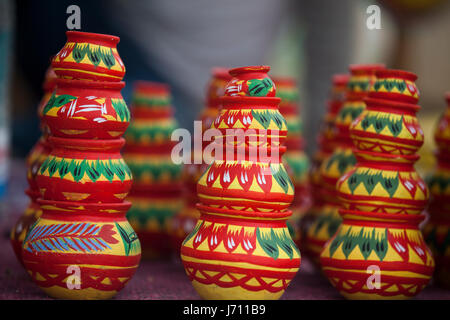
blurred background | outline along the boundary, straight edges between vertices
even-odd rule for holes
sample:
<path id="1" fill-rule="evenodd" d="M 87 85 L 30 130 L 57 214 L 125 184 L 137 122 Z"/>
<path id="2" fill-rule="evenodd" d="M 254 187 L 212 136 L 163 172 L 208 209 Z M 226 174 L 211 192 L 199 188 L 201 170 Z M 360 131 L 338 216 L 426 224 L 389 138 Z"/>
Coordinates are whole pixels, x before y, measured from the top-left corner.
<path id="1" fill-rule="evenodd" d="M 423 156 L 420 165 L 425 171 L 433 165 L 433 149 L 432 132 L 439 116 L 445 108 L 444 93 L 450 90 L 450 2 L 445 0 L 339 0 L 296 1 L 292 0 L 141 0 L 40 1 L 24 0 L 0 0 L 0 195 L 5 193 L 5 180 L 23 179 L 25 186 L 25 170 L 16 169 L 40 135 L 36 108 L 42 94 L 42 82 L 51 57 L 64 46 L 68 5 L 77 4 L 81 10 L 81 31 L 112 34 L 121 37 L 118 49 L 127 69 L 125 79 L 128 85 L 121 93 L 129 100 L 133 81 L 140 79 L 167 82 L 172 88 L 177 119 L 182 127 L 192 130 L 193 123 L 204 104 L 205 87 L 210 75 L 210 69 L 215 66 L 233 67 L 247 65 L 269 64 L 273 76 L 291 76 L 298 80 L 301 93 L 301 109 L 308 154 L 312 153 L 316 146 L 315 137 L 324 111 L 332 74 L 347 72 L 349 64 L 383 62 L 390 68 L 406 69 L 419 75 L 417 83 L 421 91 L 419 116 L 426 135 L 426 143 L 421 152 Z M 369 30 L 366 23 L 370 15 L 365 11 L 373 3 L 381 7 L 381 29 Z M 19 171 L 18 177 L 9 173 Z"/>

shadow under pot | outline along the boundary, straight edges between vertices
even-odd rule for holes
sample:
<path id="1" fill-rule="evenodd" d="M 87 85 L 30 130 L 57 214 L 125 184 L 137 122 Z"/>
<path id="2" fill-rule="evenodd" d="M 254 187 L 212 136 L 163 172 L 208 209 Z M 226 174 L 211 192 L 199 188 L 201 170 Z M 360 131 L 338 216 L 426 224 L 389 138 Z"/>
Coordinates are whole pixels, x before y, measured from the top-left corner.
<path id="1" fill-rule="evenodd" d="M 140 241 L 125 217 L 126 212 L 131 206 L 130 202 L 101 204 L 39 200 L 43 213 L 40 219 L 32 225 L 23 243 L 23 260 L 27 271 L 35 283 L 47 294 L 52 297 L 62 299 L 109 299 L 124 287 L 134 274 L 139 264 L 141 256 Z"/>
<path id="2" fill-rule="evenodd" d="M 102 139 L 110 139 L 117 138 L 123 135 L 129 125 L 130 117 L 130 113 L 120 91 L 124 86 L 125 82 L 101 82 L 78 80 L 72 80 L 58 79 L 56 88 L 43 110 L 44 120 L 51 132 L 53 136 L 65 138 Z"/>
<path id="3" fill-rule="evenodd" d="M 111 35 L 72 31 L 66 31 L 67 41 L 64 46 L 52 59 L 52 65 L 53 69 L 58 76 L 62 78 L 75 79 L 83 79 L 99 81 L 121 81 L 125 74 L 125 67 L 119 55 L 116 47 L 121 38 Z"/>
<path id="4" fill-rule="evenodd" d="M 53 148 L 50 154 L 40 167 L 37 177 L 37 183 L 43 198 L 47 200 L 93 202 L 109 203 L 114 202 L 122 202 L 130 190 L 132 182 L 132 174 L 122 157 L 120 150 L 126 141 L 122 138 L 111 140 L 97 140 L 69 139 L 50 137 L 49 140 Z"/>

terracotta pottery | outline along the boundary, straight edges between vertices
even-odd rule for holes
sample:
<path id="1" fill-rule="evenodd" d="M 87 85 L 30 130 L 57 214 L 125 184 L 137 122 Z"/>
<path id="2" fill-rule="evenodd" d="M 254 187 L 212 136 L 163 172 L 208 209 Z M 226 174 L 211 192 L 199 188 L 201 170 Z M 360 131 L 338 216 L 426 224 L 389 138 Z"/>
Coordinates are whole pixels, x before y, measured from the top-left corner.
<path id="1" fill-rule="evenodd" d="M 395 214 L 341 210 L 343 221 L 337 232 L 328 243 L 321 254 L 321 262 L 323 270 L 330 281 L 343 296 L 348 299 L 404 299 L 414 297 L 428 284 L 434 269 L 434 262 L 431 252 L 426 245 L 418 225 L 424 217 L 420 215 Z M 370 281 L 369 277 L 379 270 L 380 283 L 378 288 Z"/>
<path id="2" fill-rule="evenodd" d="M 317 137 L 318 149 L 313 155 L 309 172 L 309 181 L 312 204 L 308 211 L 300 221 L 301 235 L 301 249 L 303 253 L 310 257 L 316 257 L 319 250 L 323 242 L 315 243 L 314 240 L 318 236 L 316 234 L 321 228 L 321 224 L 315 224 L 314 237 L 307 237 L 307 233 L 320 213 L 324 212 L 324 217 L 328 216 L 329 210 L 325 207 L 325 202 L 323 194 L 322 181 L 320 174 L 320 169 L 322 162 L 332 154 L 337 143 L 336 139 L 337 131 L 335 124 L 335 119 L 341 108 L 345 100 L 349 75 L 345 74 L 337 74 L 332 76 L 332 84 L 330 92 L 330 97 L 327 103 L 327 109 L 322 121 L 320 129 Z M 326 230 L 327 233 L 332 232 L 337 225 L 330 224 L 331 231 Z M 318 262 L 316 258 L 314 262 Z"/>
<path id="3" fill-rule="evenodd" d="M 129 202 L 101 204 L 45 200 L 38 200 L 43 212 L 42 216 L 30 229 L 23 243 L 23 258 L 26 269 L 36 284 L 51 297 L 67 299 L 109 299 L 122 289 L 131 278 L 137 269 L 140 259 L 140 244 L 136 234 L 124 216 L 131 205 Z M 78 283 L 80 288 L 73 287 Z"/>
<path id="4" fill-rule="evenodd" d="M 278 110 L 279 98 L 265 96 L 257 97 L 245 94 L 222 97 L 223 110 L 211 126 L 221 132 L 223 139 L 216 137 L 215 144 L 232 154 L 225 152 L 221 158 L 216 152 L 214 161 L 200 179 L 197 185 L 197 191 L 200 202 L 198 205 L 201 215 L 194 229 L 183 242 L 181 249 L 181 258 L 187 273 L 194 287 L 203 299 L 279 299 L 300 267 L 300 253 L 290 235 L 286 222 L 292 214 L 287 208 L 293 199 L 294 187 L 282 163 L 281 157 L 286 147 L 280 147 L 286 136 L 286 122 Z M 231 69 L 230 74 L 235 78 L 228 83 L 225 92 L 233 91 L 236 85 L 239 90 L 239 83 L 254 84 L 254 79 L 267 79 L 268 66 Z M 254 129 L 250 134 L 256 137 L 271 136 L 266 140 L 243 139 L 231 142 L 224 139 L 228 136 L 232 136 L 231 129 L 249 129 Z M 272 86 L 266 93 L 275 95 L 275 90 Z M 256 149 L 256 154 L 252 152 L 252 148 Z M 269 155 L 264 158 L 263 152 Z M 265 84 L 273 82 L 265 80 Z"/>
<path id="5" fill-rule="evenodd" d="M 363 100 L 367 95 L 371 86 L 375 81 L 375 72 L 384 68 L 384 65 L 350 65 L 350 71 L 351 75 L 348 81 L 346 99 L 335 119 L 335 125 L 337 130 L 336 137 L 336 144 L 333 151 L 322 163 L 320 169 L 320 175 L 323 198 L 325 205 L 324 210 L 318 212 L 314 221 L 310 226 L 307 232 L 306 238 L 306 242 L 311 244 L 309 251 L 313 260 L 317 263 L 319 262 L 319 256 L 324 244 L 329 240 L 334 233 L 341 220 L 338 210 L 340 206 L 336 193 L 335 187 L 338 179 L 355 165 L 356 161 L 352 151 L 353 145 L 349 132 L 349 125 L 365 110 L 365 104 Z"/>
<path id="6" fill-rule="evenodd" d="M 227 85 L 225 91 L 225 96 L 239 96 L 262 97 L 275 97 L 276 89 L 274 84 L 271 78 L 266 75 L 270 68 L 271 67 L 261 66 L 244 67 L 232 69 L 230 70 L 230 74 L 233 78 Z"/>
<path id="7" fill-rule="evenodd" d="M 428 184 L 430 192 L 430 203 L 428 209 L 430 218 L 424 228 L 424 234 L 426 241 L 433 253 L 436 263 L 434 278 L 437 284 L 445 288 L 450 289 L 450 187 L 450 130 L 449 126 L 450 116 L 450 94 L 447 94 L 447 109 L 440 118 L 440 120 L 435 130 L 434 138 L 438 147 L 437 154 L 437 166 L 434 172 L 429 179 Z"/>
<path id="8" fill-rule="evenodd" d="M 295 195 L 291 207 L 292 215 L 288 222 L 288 226 L 291 231 L 291 235 L 295 243 L 300 247 L 301 239 L 301 229 L 300 220 L 305 215 L 311 204 L 311 198 L 308 178 L 309 160 L 304 150 L 304 141 L 302 135 L 302 122 L 299 112 L 299 95 L 297 85 L 295 80 L 291 78 L 274 78 L 277 90 L 276 96 L 282 99 L 279 106 L 280 112 L 286 120 L 288 132 L 285 144 L 287 150 L 284 156 L 286 169 L 294 185 Z"/>
<path id="9" fill-rule="evenodd" d="M 38 191 L 33 191 L 29 189 L 24 192 L 30 197 L 30 201 L 22 216 L 18 220 L 11 230 L 10 237 L 11 244 L 15 254 L 20 263 L 23 265 L 22 254 L 22 244 L 29 229 L 39 218 L 42 214 L 42 211 L 39 205 L 36 201 L 39 198 L 40 194 Z"/>
<path id="10" fill-rule="evenodd" d="M 126 142 L 123 138 L 107 140 L 67 139 L 50 136 L 49 141 L 52 145 L 52 150 L 50 154 L 40 167 L 36 180 L 43 199 L 61 201 L 99 202 L 103 203 L 116 202 L 122 202 L 131 188 L 132 178 L 130 170 L 120 154 L 120 150 Z"/>
<path id="11" fill-rule="evenodd" d="M 415 116 L 418 106 L 397 101 L 398 95 L 392 100 L 367 98 L 369 112 L 363 112 L 351 125 L 350 130 L 355 147 L 356 165 L 341 176 L 335 185 L 343 208 L 339 211 L 344 220 L 335 235 L 325 246 L 320 257 L 322 269 L 331 282 L 344 297 L 351 299 L 404 299 L 414 297 L 428 284 L 434 269 L 434 262 L 431 252 L 426 245 L 418 225 L 425 218 L 421 213 L 427 204 L 428 196 L 427 186 L 414 169 L 414 163 L 419 157 L 415 152 L 399 152 L 405 146 L 414 146 L 416 152 L 424 139 L 408 136 L 411 130 L 405 126 L 404 118 L 410 117 L 406 123 L 415 123 L 415 131 L 419 137 L 420 127 Z M 361 139 L 367 136 L 366 132 L 373 132 L 373 141 L 369 144 L 362 143 Z M 392 142 L 393 148 L 368 148 L 368 145 L 382 146 L 387 141 Z M 376 268 L 379 277 L 370 278 Z M 368 122 L 362 126 L 363 121 Z"/>
<path id="12" fill-rule="evenodd" d="M 207 165 L 204 161 L 203 156 L 203 149 L 211 142 L 203 141 L 197 143 L 202 146 L 202 150 L 195 149 L 192 153 L 192 164 L 184 164 L 183 181 L 183 196 L 185 199 L 184 208 L 176 215 L 175 215 L 170 223 L 169 232 L 171 236 L 172 245 L 177 254 L 176 257 L 179 257 L 181 246 L 183 241 L 193 230 L 200 215 L 196 207 L 197 200 L 196 185 L 202 174 L 207 169 Z M 231 78 L 227 68 L 219 67 L 214 67 L 211 72 L 212 76 L 207 88 L 205 108 L 202 109 L 198 118 L 202 123 L 202 133 L 211 127 L 212 123 L 219 114 L 221 107 L 221 97 L 224 95 L 225 87 Z M 193 161 L 197 158 L 202 158 L 201 164 L 197 164 Z M 202 154 L 197 154 L 202 151 Z"/>
<path id="13" fill-rule="evenodd" d="M 60 78 L 101 81 L 121 81 L 125 74 L 125 67 L 119 55 L 116 47 L 120 40 L 119 37 L 110 35 L 73 31 L 66 31 L 67 41 L 63 48 L 55 55 L 52 61 L 52 66 L 55 72 Z"/>
<path id="14" fill-rule="evenodd" d="M 130 119 L 130 114 L 126 104 L 120 92 L 126 83 L 122 82 L 105 82 L 78 80 L 57 79 L 56 83 L 57 87 L 43 110 L 44 120 L 48 126 L 53 136 L 65 138 L 92 139 L 111 139 L 120 137 L 128 127 Z"/>
<path id="15" fill-rule="evenodd" d="M 131 108 L 133 119 L 125 135 L 127 145 L 124 151 L 124 157 L 133 175 L 133 186 L 128 200 L 134 204 L 127 215 L 130 222 L 139 237 L 142 247 L 142 254 L 144 258 L 168 257 L 171 252 L 169 230 L 170 220 L 183 208 L 182 187 L 182 166 L 174 163 L 171 157 L 171 151 L 176 142 L 171 141 L 171 134 L 178 126 L 174 116 L 174 112 L 171 102 L 170 89 L 167 84 L 143 81 L 137 81 L 134 85 Z"/>

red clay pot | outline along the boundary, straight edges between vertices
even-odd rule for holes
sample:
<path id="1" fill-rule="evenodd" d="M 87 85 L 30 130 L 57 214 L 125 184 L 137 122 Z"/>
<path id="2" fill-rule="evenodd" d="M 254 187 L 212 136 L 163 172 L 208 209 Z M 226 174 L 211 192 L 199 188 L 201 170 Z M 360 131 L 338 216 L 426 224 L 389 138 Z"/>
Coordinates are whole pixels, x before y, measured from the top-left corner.
<path id="1" fill-rule="evenodd" d="M 43 110 L 44 121 L 48 126 L 53 136 L 65 138 L 80 139 L 113 139 L 122 136 L 129 124 L 130 118 L 130 113 L 124 100 L 120 92 L 126 83 L 122 82 L 100 82 L 92 81 L 57 79 L 57 87 Z"/>
<path id="2" fill-rule="evenodd" d="M 52 66 L 56 74 L 61 78 L 76 79 L 82 79 L 100 81 L 121 81 L 125 74 L 125 67 L 117 51 L 117 44 L 121 41 L 119 37 L 110 35 L 73 31 L 66 31 L 67 41 L 63 48 L 56 54 L 52 61 Z"/>

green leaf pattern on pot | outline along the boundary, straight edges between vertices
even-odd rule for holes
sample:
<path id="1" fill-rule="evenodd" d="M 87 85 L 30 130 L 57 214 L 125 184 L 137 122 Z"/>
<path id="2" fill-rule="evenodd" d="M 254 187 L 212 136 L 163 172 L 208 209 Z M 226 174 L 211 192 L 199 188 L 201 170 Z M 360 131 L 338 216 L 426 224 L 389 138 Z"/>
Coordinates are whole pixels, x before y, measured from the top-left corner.
<path id="1" fill-rule="evenodd" d="M 336 118 L 337 123 L 343 123 L 343 124 L 347 123 L 349 124 L 354 120 L 362 113 L 365 108 L 365 104 L 363 102 L 359 103 L 356 103 L 344 104 L 343 108 L 338 112 L 337 119 Z"/>
<path id="2" fill-rule="evenodd" d="M 388 194 L 392 198 L 396 191 L 399 185 L 399 178 L 397 173 L 392 177 L 384 177 L 382 172 L 370 173 L 370 169 L 363 170 L 361 169 L 355 172 L 347 179 L 348 186 L 352 193 L 353 194 L 357 187 L 362 183 L 369 195 L 370 195 L 378 183 Z"/>
<path id="3" fill-rule="evenodd" d="M 286 253 L 292 260 L 295 251 L 298 254 L 300 254 L 298 249 L 289 234 L 287 228 L 280 231 L 275 232 L 273 228 L 270 229 L 270 232 L 262 232 L 258 226 L 256 232 L 257 240 L 260 245 L 266 254 L 275 259 L 279 258 L 280 249 Z"/>
<path id="4" fill-rule="evenodd" d="M 58 108 L 64 106 L 64 105 L 77 99 L 77 97 L 72 95 L 64 94 L 56 96 L 56 91 L 54 91 L 51 96 L 44 108 L 43 110 L 43 114 L 46 115 L 50 110 L 54 108 Z"/>
<path id="5" fill-rule="evenodd" d="M 124 100 L 122 99 L 116 99 L 112 98 L 111 101 L 113 107 L 117 115 L 117 120 L 119 120 L 123 122 L 129 122 L 130 120 L 130 113 L 128 108 Z"/>
<path id="6" fill-rule="evenodd" d="M 40 174 L 43 175 L 48 169 L 48 175 L 51 177 L 58 171 L 62 180 L 67 174 L 71 174 L 75 182 L 79 182 L 84 177 L 86 172 L 88 177 L 92 182 L 96 182 L 101 176 L 105 177 L 108 181 L 112 182 L 115 176 L 123 182 L 126 179 L 131 180 L 132 176 L 130 170 L 122 158 L 114 162 L 110 159 L 106 160 L 93 160 L 89 161 L 85 159 L 81 160 L 77 159 L 67 159 L 50 156 L 45 159 L 40 168 Z"/>
<path id="7" fill-rule="evenodd" d="M 373 86 L 375 91 L 379 91 L 382 87 L 383 88 L 389 92 L 391 92 L 395 87 L 401 93 L 405 91 L 407 87 L 405 80 L 393 79 L 377 79 Z"/>
<path id="8" fill-rule="evenodd" d="M 283 130 L 282 129 L 287 127 L 287 125 L 286 121 L 279 111 L 277 110 L 262 110 L 252 109 L 251 111 L 253 118 L 257 120 L 264 128 L 264 129 L 268 129 L 272 120 L 275 123 L 279 130 Z"/>
<path id="9" fill-rule="evenodd" d="M 353 250 L 358 247 L 365 260 L 367 260 L 371 253 L 375 252 L 378 257 L 382 262 L 385 257 L 388 249 L 388 244 L 387 229 L 378 232 L 372 227 L 370 228 L 364 227 L 358 232 L 349 227 L 345 233 L 344 232 L 342 227 L 336 236 L 332 241 L 329 248 L 330 252 L 330 257 L 332 257 L 338 248 L 342 245 L 341 249 L 347 260 Z"/>
<path id="10" fill-rule="evenodd" d="M 325 165 L 326 170 L 328 171 L 335 164 L 339 172 L 339 175 L 343 175 L 347 170 L 355 165 L 357 161 L 353 153 L 351 152 L 334 152 L 327 161 Z"/>
<path id="11" fill-rule="evenodd" d="M 387 127 L 394 137 L 398 136 L 402 130 L 403 126 L 403 115 L 398 119 L 391 117 L 387 114 L 379 113 L 374 114 L 367 114 L 361 121 L 361 127 L 366 131 L 371 125 L 377 134 L 379 134 Z"/>
<path id="12" fill-rule="evenodd" d="M 123 225 L 121 225 L 116 222 L 115 224 L 118 230 L 122 240 L 124 247 L 125 251 L 125 255 L 128 256 L 131 254 L 136 254 L 140 253 L 141 247 L 137 235 L 130 225 L 127 223 Z"/>
<path id="13" fill-rule="evenodd" d="M 129 127 L 126 132 L 126 139 L 132 140 L 136 142 L 144 140 L 144 137 L 149 139 L 145 141 L 151 141 L 155 140 L 158 135 L 162 139 L 159 141 L 170 141 L 173 132 L 177 126 L 175 122 L 171 121 L 172 122 L 159 124 L 143 125 L 144 126 L 134 124 L 132 123 Z"/>
<path id="14" fill-rule="evenodd" d="M 258 97 L 262 97 L 266 96 L 273 87 L 273 83 L 271 79 L 267 77 L 263 79 L 252 79 L 247 81 L 249 95 L 252 96 Z"/>
<path id="15" fill-rule="evenodd" d="M 278 165 L 272 164 L 270 164 L 271 172 L 274 178 L 281 187 L 286 194 L 287 194 L 289 190 L 289 185 L 293 191 L 294 187 L 289 177 L 289 176 L 283 166 L 279 164 Z"/>

